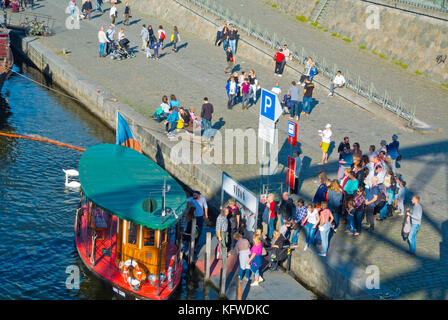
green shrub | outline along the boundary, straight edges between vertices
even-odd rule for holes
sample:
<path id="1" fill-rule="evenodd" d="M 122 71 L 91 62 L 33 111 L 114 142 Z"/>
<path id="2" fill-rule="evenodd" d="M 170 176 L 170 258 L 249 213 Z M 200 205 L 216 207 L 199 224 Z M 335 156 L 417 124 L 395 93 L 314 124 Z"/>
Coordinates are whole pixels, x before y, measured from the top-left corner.
<path id="1" fill-rule="evenodd" d="M 408 65 L 406 65 L 401 62 L 399 62 L 392 60 L 393 63 L 405 69 L 409 68 L 408 67 Z"/>
<path id="2" fill-rule="evenodd" d="M 381 53 L 379 55 L 380 58 L 387 60 L 390 59 L 388 57 Z"/>
<path id="3" fill-rule="evenodd" d="M 312 22 L 311 25 L 317 27 L 318 26 L 318 22 L 316 21 L 314 22 Z"/>
<path id="4" fill-rule="evenodd" d="M 277 5 L 276 4 L 272 4 L 273 9 L 274 8 L 277 8 Z"/>
<path id="5" fill-rule="evenodd" d="M 323 29 L 324 32 L 328 32 L 328 29 Z"/>
<path id="6" fill-rule="evenodd" d="M 372 50 L 372 54 L 377 55 L 379 54 L 374 50 Z"/>
<path id="7" fill-rule="evenodd" d="M 317 26 L 318 29 L 322 29 L 324 27 L 320 26 Z"/>
<path id="8" fill-rule="evenodd" d="M 359 48 L 363 50 L 367 49 L 366 48 L 366 46 L 362 45 L 360 45 Z"/>
<path id="9" fill-rule="evenodd" d="M 340 34 L 338 33 L 332 33 L 332 36 L 336 37 L 340 37 Z"/>
<path id="10" fill-rule="evenodd" d="M 441 87 L 442 86 L 446 88 L 448 88 L 448 83 L 441 83 Z"/>
<path id="11" fill-rule="evenodd" d="M 308 22 L 309 20 L 309 19 L 302 15 L 300 16 L 296 16 L 296 19 L 302 22 Z"/>
<path id="12" fill-rule="evenodd" d="M 417 75 L 421 75 L 424 73 L 418 70 L 415 70 L 415 74 Z"/>
<path id="13" fill-rule="evenodd" d="M 350 43 L 351 41 L 351 39 L 345 37 L 341 39 L 344 40 L 346 42 Z"/>

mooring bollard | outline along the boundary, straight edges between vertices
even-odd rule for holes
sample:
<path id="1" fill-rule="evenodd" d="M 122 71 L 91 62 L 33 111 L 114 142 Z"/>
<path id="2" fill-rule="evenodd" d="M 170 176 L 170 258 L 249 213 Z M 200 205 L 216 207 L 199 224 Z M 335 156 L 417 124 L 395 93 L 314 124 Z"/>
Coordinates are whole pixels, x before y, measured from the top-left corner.
<path id="1" fill-rule="evenodd" d="M 190 241 L 189 260 L 189 267 L 191 267 L 193 263 L 194 259 L 195 244 L 195 240 L 196 222 L 196 217 L 194 217 L 192 221 L 191 233 L 190 237 Z"/>
<path id="2" fill-rule="evenodd" d="M 212 233 L 208 232 L 206 234 L 206 244 L 205 263 L 205 280 L 208 280 L 210 277 L 210 269 L 211 251 L 211 234 Z"/>
<path id="3" fill-rule="evenodd" d="M 290 271 L 291 269 L 291 258 L 292 252 L 291 248 L 288 248 L 287 251 L 287 271 Z"/>
<path id="4" fill-rule="evenodd" d="M 242 300 L 242 281 L 239 277 L 238 275 L 237 295 L 237 300 Z"/>
<path id="5" fill-rule="evenodd" d="M 227 266 L 227 248 L 225 247 L 223 247 L 222 253 L 222 257 L 221 276 L 220 291 L 220 295 L 223 296 L 225 295 L 226 284 Z"/>

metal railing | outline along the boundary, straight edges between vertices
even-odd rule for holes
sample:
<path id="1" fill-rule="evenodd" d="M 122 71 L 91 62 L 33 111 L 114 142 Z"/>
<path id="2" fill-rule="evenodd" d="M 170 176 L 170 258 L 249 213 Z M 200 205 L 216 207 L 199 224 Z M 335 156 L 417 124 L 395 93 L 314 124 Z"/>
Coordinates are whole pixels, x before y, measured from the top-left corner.
<path id="1" fill-rule="evenodd" d="M 4 21 L 9 28 L 13 27 L 27 29 L 35 24 L 40 25 L 44 25 L 48 31 L 47 35 L 54 34 L 54 29 L 55 19 L 51 16 L 37 13 L 23 12 L 19 12 L 15 13 L 9 13 L 4 15 Z"/>
<path id="2" fill-rule="evenodd" d="M 391 2 L 407 4 L 412 6 L 419 7 L 431 10 L 440 11 L 447 13 L 448 13 L 448 0 L 391 0 Z"/>
<path id="3" fill-rule="evenodd" d="M 218 17 L 225 21 L 229 21 L 239 29 L 251 36 L 261 41 L 272 49 L 279 49 L 283 47 L 283 44 L 288 43 L 289 47 L 294 59 L 303 65 L 308 57 L 313 57 L 320 73 L 326 77 L 332 79 L 336 76 L 338 70 L 342 71 L 346 80 L 346 87 L 350 89 L 358 94 L 379 105 L 384 109 L 390 111 L 408 122 L 411 126 L 415 119 L 415 115 L 416 107 L 410 107 L 404 104 L 400 97 L 393 97 L 386 89 L 383 93 L 379 93 L 372 82 L 364 80 L 358 75 L 351 71 L 328 62 L 323 56 L 319 56 L 316 52 L 310 51 L 293 43 L 264 28 L 259 24 L 255 23 L 250 20 L 231 12 L 216 1 L 212 0 L 174 0 L 187 7 L 186 3 L 189 2 Z M 301 74 L 300 70 L 293 69 Z M 193 7 L 188 9 L 194 11 Z M 216 22 L 213 23 L 218 26 Z"/>

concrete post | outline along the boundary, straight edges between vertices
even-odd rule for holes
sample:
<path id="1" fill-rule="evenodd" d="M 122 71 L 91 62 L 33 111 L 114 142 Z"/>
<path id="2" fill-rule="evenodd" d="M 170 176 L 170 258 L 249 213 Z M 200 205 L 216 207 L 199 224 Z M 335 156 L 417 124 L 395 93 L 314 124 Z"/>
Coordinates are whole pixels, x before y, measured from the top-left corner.
<path id="1" fill-rule="evenodd" d="M 210 269 L 211 251 L 211 234 L 212 233 L 208 232 L 206 234 L 206 245 L 205 264 L 205 280 L 208 280 L 210 277 Z"/>
<path id="2" fill-rule="evenodd" d="M 223 247 L 222 258 L 221 276 L 220 289 L 220 295 L 223 296 L 225 295 L 226 284 L 227 266 L 227 248 L 225 247 Z"/>
<path id="3" fill-rule="evenodd" d="M 196 217 L 194 217 L 192 221 L 192 225 L 191 232 L 190 240 L 189 259 L 189 266 L 192 266 L 194 259 L 195 240 L 196 222 Z"/>

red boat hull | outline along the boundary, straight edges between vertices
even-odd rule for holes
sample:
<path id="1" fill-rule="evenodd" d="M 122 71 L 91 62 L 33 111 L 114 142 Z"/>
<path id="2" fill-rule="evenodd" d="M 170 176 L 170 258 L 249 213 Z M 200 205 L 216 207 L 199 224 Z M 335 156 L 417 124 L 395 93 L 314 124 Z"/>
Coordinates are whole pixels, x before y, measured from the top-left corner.
<path id="1" fill-rule="evenodd" d="M 159 294 L 157 294 L 157 284 L 153 285 L 147 281 L 142 284 L 137 292 L 128 283 L 124 281 L 120 270 L 116 264 L 117 252 L 117 233 L 111 232 L 102 240 L 97 239 L 95 245 L 95 264 L 93 265 L 91 260 L 92 252 L 92 243 L 87 222 L 87 214 L 82 215 L 78 215 L 75 224 L 75 230 L 76 248 L 81 259 L 88 269 L 97 277 L 106 283 L 112 286 L 114 292 L 125 298 L 132 298 L 150 300 L 165 300 L 169 298 L 176 289 L 181 279 L 182 269 L 182 261 L 179 261 L 174 271 L 172 288 L 169 287 L 168 281 L 162 282 L 159 288 Z M 117 217 L 113 216 L 109 216 L 108 225 L 112 224 L 110 230 L 117 231 Z M 110 256 L 103 254 L 105 250 L 110 253 Z M 82 220 L 78 224 L 78 219 Z"/>

